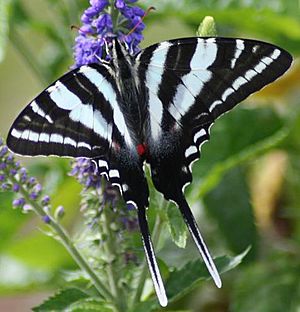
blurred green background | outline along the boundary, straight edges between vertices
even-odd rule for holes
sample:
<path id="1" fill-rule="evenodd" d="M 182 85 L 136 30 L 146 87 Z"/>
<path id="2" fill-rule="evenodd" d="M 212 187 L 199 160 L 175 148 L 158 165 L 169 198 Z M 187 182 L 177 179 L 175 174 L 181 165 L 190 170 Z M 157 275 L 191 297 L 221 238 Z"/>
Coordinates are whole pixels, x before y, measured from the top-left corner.
<path id="1" fill-rule="evenodd" d="M 202 18 L 209 14 L 215 18 L 218 36 L 253 38 L 270 42 L 288 50 L 296 59 L 286 75 L 218 120 L 212 129 L 211 141 L 203 146 L 201 160 L 194 165 L 194 182 L 188 189 L 189 199 L 194 205 L 194 212 L 213 255 L 239 254 L 251 245 L 251 250 L 242 265 L 223 275 L 223 289 L 217 290 L 211 281 L 202 284 L 167 310 L 204 312 L 227 311 L 259 311 L 263 312 L 300 311 L 300 94 L 300 66 L 298 58 L 300 53 L 300 2 L 296 0 L 259 1 L 255 0 L 193 0 L 161 1 L 139 1 L 144 7 L 155 6 L 157 10 L 146 18 L 145 38 L 143 46 L 166 39 L 189 36 L 194 36 Z M 0 0 L 0 135 L 4 137 L 18 112 L 38 93 L 72 65 L 72 49 L 75 32 L 70 29 L 70 25 L 79 25 L 81 12 L 89 5 L 87 0 Z M 59 244 L 42 233 L 40 221 L 34 217 L 12 209 L 11 202 L 13 195 L 9 193 L 0 193 L 0 311 L 28 311 L 63 284 L 64 270 L 77 267 Z M 72 233 L 80 228 L 79 197 L 80 187 L 68 174 L 68 161 L 43 159 L 28 160 L 23 158 L 22 162 L 28 165 L 31 173 L 39 178 L 52 198 L 53 206 L 63 204 L 66 209 L 65 225 Z M 170 241 L 160 254 L 167 264 L 181 266 L 189 259 L 199 257 L 195 249 L 189 243 L 186 250 L 181 250 Z"/>

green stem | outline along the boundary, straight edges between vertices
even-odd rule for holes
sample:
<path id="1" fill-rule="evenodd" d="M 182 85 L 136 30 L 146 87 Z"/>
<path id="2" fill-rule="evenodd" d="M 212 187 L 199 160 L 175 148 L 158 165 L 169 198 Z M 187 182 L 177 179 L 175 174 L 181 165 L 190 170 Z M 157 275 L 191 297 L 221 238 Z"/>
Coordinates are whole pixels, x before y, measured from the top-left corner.
<path id="1" fill-rule="evenodd" d="M 115 269 L 114 264 L 116 260 L 117 255 L 116 254 L 117 247 L 115 243 L 114 234 L 112 231 L 110 226 L 112 222 L 112 219 L 109 212 L 110 207 L 105 206 L 103 210 L 103 229 L 106 235 L 106 240 L 104 244 L 104 250 L 109 259 L 107 267 L 107 272 L 109 284 L 115 299 L 115 306 L 118 312 L 124 312 L 127 310 L 127 306 L 123 290 L 118 286 L 119 277 Z"/>
<path id="2" fill-rule="evenodd" d="M 50 222 L 47 225 L 56 233 L 59 238 L 61 242 L 65 247 L 69 253 L 81 269 L 87 273 L 91 279 L 95 287 L 98 291 L 99 295 L 112 302 L 114 302 L 114 298 L 104 284 L 100 281 L 98 277 L 88 263 L 83 257 L 73 243 L 68 235 L 64 229 L 52 216 L 48 215 L 38 203 L 34 201 L 30 198 L 28 193 L 26 190 L 13 176 L 9 175 L 8 171 L 4 173 L 6 173 L 9 177 L 13 184 L 18 184 L 20 187 L 20 192 L 24 197 L 25 201 L 31 206 L 36 214 L 43 218 L 47 216 L 50 218 Z"/>
<path id="3" fill-rule="evenodd" d="M 140 302 L 141 297 L 145 284 L 148 272 L 148 266 L 146 261 L 145 260 L 142 266 L 141 271 L 137 285 L 137 287 L 131 303 L 131 307 L 133 308 L 136 303 Z M 157 245 L 158 243 L 162 228 L 163 222 L 163 221 L 158 213 L 157 215 L 152 235 L 153 246 Z"/>
<path id="4" fill-rule="evenodd" d="M 118 26 L 118 23 L 119 11 L 115 8 L 114 1 L 111 1 L 110 3 L 109 14 L 110 14 L 112 18 L 113 26 L 114 28 Z M 114 30 L 113 33 L 116 33 Z"/>

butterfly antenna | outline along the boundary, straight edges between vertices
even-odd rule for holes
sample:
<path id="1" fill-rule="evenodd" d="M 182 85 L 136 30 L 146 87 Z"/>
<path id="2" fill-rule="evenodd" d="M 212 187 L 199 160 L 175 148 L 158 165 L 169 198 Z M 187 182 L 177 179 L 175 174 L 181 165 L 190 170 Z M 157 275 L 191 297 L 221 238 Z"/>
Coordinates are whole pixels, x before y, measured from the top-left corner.
<path id="1" fill-rule="evenodd" d="M 91 35 L 93 34 L 87 31 L 82 30 L 81 28 L 76 25 L 71 25 L 71 30 L 76 30 L 81 33 L 87 35 Z"/>
<path id="2" fill-rule="evenodd" d="M 177 201 L 178 206 L 183 216 L 188 228 L 197 247 L 200 253 L 209 272 L 215 283 L 218 288 L 222 288 L 222 283 L 217 269 L 205 243 L 200 232 L 191 210 L 183 194 L 182 195 L 179 201 Z"/>
<path id="3" fill-rule="evenodd" d="M 152 6 L 150 7 L 146 10 L 144 14 L 139 21 L 129 32 L 125 37 L 126 37 L 132 34 L 136 29 L 143 21 L 146 16 L 151 12 L 149 11 L 156 10 L 156 8 Z"/>
<path id="4" fill-rule="evenodd" d="M 142 236 L 144 248 L 148 265 L 151 275 L 154 286 L 155 291 L 157 295 L 160 305 L 163 307 L 167 306 L 168 302 L 164 286 L 158 266 L 151 239 L 146 215 L 145 208 L 140 208 L 139 206 L 138 210 L 138 221 Z"/>

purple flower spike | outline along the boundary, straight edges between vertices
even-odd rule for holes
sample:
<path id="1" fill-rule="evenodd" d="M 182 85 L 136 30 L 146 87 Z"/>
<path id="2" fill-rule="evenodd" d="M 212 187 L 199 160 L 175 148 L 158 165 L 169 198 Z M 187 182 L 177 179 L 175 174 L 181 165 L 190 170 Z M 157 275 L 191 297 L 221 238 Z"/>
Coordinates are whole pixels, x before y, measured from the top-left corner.
<path id="1" fill-rule="evenodd" d="M 35 201 L 40 197 L 42 189 L 41 185 L 37 183 L 36 178 L 32 177 L 28 178 L 28 174 L 26 169 L 20 165 L 20 162 L 16 162 L 13 155 L 8 152 L 8 147 L 4 145 L 2 140 L 0 137 L 0 189 L 7 191 L 12 191 L 18 193 L 22 188 L 22 193 L 25 191 L 30 200 Z M 26 201 L 23 197 L 21 198 L 14 199 L 12 203 L 14 207 L 21 207 L 23 212 L 27 212 L 34 209 L 30 205 L 26 204 Z M 49 204 L 50 200 L 49 196 L 43 196 L 42 203 L 45 207 L 45 205 Z"/>
<path id="2" fill-rule="evenodd" d="M 117 38 L 121 40 L 126 40 L 129 47 L 129 52 L 133 54 L 138 52 L 140 50 L 138 46 L 141 40 L 143 39 L 142 32 L 145 26 L 142 22 L 141 19 L 145 12 L 141 8 L 131 5 L 137 1 L 119 0 L 112 1 L 102 0 L 90 0 L 90 7 L 85 10 L 81 18 L 83 25 L 80 29 L 78 37 L 75 40 L 76 43 L 74 49 L 75 67 L 77 67 L 91 63 L 97 63 L 101 59 L 110 60 L 111 56 L 107 54 L 107 47 L 109 48 L 113 39 Z M 119 11 L 114 19 L 115 25 L 109 12 L 117 10 Z M 128 37 L 128 35 L 134 28 L 134 30 Z"/>
<path id="3" fill-rule="evenodd" d="M 76 177 L 79 182 L 80 183 L 85 186 L 86 189 L 93 188 L 100 188 L 101 184 L 101 177 L 96 171 L 95 165 L 94 164 L 91 160 L 83 158 L 80 158 L 73 163 L 72 169 L 70 173 L 70 175 Z"/>

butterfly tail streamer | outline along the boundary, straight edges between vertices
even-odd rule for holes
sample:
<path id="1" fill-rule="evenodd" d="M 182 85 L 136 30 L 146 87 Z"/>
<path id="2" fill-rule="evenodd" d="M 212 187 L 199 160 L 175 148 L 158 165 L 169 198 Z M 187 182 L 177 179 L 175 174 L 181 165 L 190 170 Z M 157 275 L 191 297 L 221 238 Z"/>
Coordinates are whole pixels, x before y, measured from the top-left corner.
<path id="1" fill-rule="evenodd" d="M 140 208 L 139 206 L 138 211 L 138 218 L 140 230 L 142 235 L 143 243 L 144 248 L 148 265 L 153 283 L 155 291 L 159 300 L 161 306 L 163 307 L 167 306 L 168 302 L 165 289 L 159 269 L 153 247 L 150 235 L 146 214 L 145 208 Z"/>
<path id="2" fill-rule="evenodd" d="M 220 276 L 212 258 L 200 232 L 191 210 L 186 200 L 182 194 L 181 199 L 177 201 L 177 203 L 179 208 L 183 216 L 188 228 L 195 243 L 202 257 L 207 268 L 217 287 L 220 288 L 222 287 L 222 282 Z"/>

